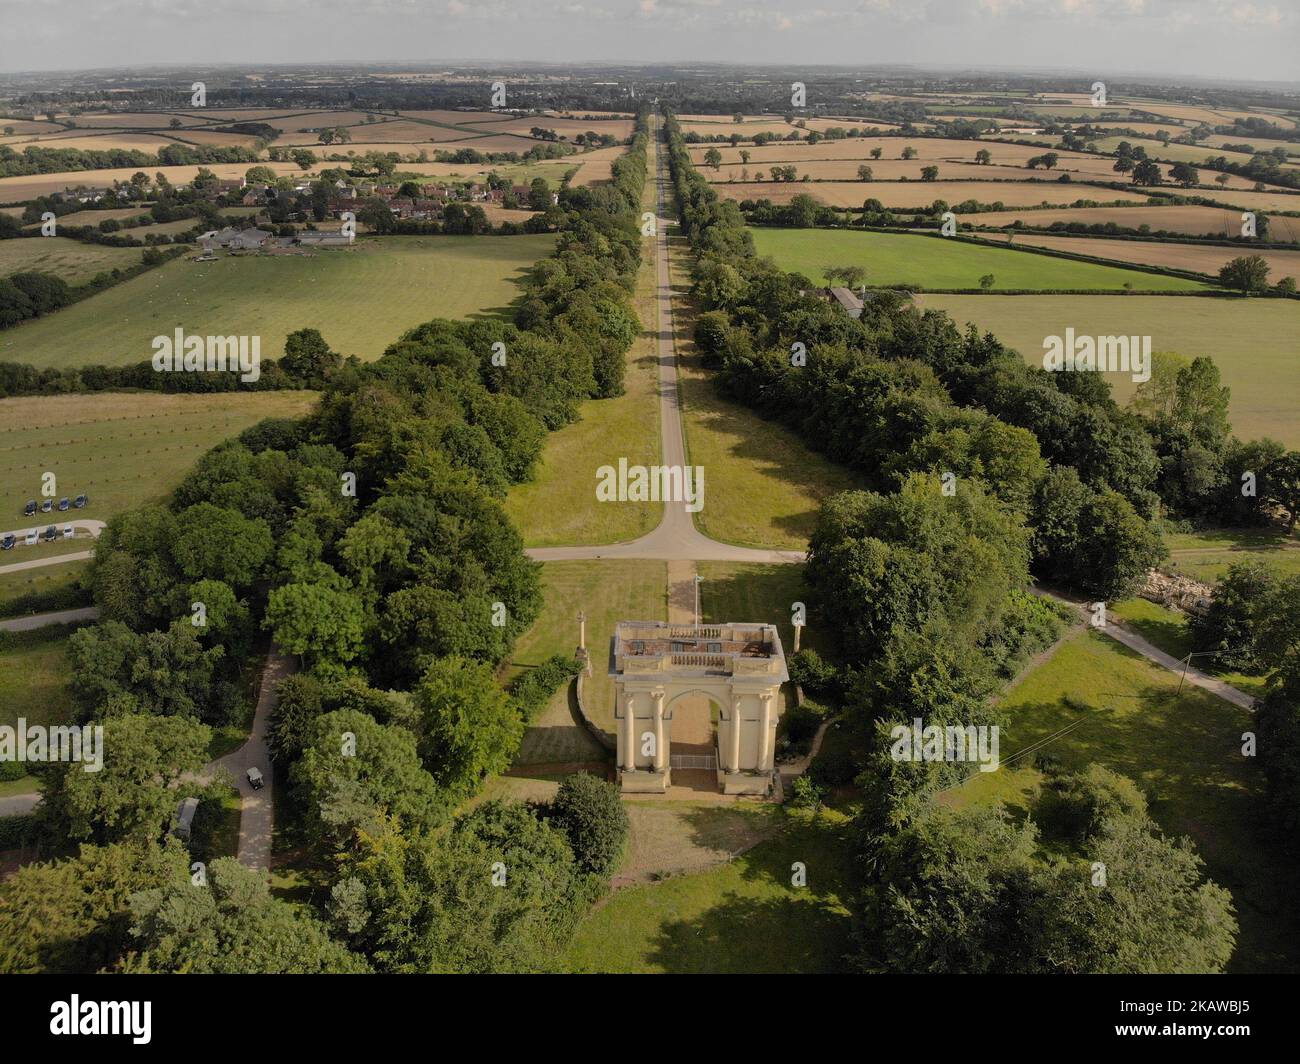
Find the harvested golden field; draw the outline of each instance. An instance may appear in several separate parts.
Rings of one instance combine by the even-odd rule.
[[[626,138],[632,135],[634,123],[630,120],[585,120],[546,115],[535,115],[520,118],[510,117],[506,122],[494,122],[487,125],[484,131],[518,134],[527,136],[532,128],[553,129],[559,136],[570,139],[579,134],[591,131],[610,135],[620,138]]]
[[[490,223],[494,225],[498,225],[504,222],[511,222],[522,224],[535,214],[529,210],[505,208],[497,204],[483,203],[481,205]],[[326,228],[322,224],[319,228]]]
[[[0,203],[15,203],[81,186],[108,186],[117,181],[127,182],[141,168],[127,167],[95,170],[71,171],[48,174],[0,178]],[[172,184],[188,184],[201,168],[195,164],[190,166],[149,167],[150,175],[161,171]],[[207,168],[221,178],[242,177],[253,163],[208,164]],[[273,163],[263,162],[255,165],[268,166],[279,175],[297,175],[303,172],[293,163]]]
[[[47,122],[40,122],[14,118],[0,117],[0,131],[12,128],[14,136],[53,132],[64,127]]]
[[[304,130],[343,126],[348,127],[363,123],[367,113],[359,111],[309,111],[285,116],[260,119],[256,120],[287,133],[300,132]]]
[[[596,150],[577,157],[570,157],[568,161],[578,162],[582,165],[569,183],[574,186],[586,186],[610,180],[612,180],[612,163],[627,151],[622,145]]]
[[[1079,222],[1088,225],[1114,223],[1119,226],[1136,229],[1145,224],[1153,231],[1161,230],[1182,235],[1219,237],[1239,235],[1241,225],[1240,212],[1224,208],[1190,205],[1150,206],[1128,207],[1065,208],[1027,211],[1007,211],[961,214],[959,220],[975,225],[1006,227],[1018,220],[1029,226],[1046,227],[1056,222]],[[1300,241],[1300,220],[1273,215],[1270,219],[1270,233],[1277,239],[1289,242]]]
[[[1300,212],[1300,192],[1269,191],[1265,192],[1258,192],[1239,190],[1218,191],[1210,189],[1196,189],[1195,194],[1224,205],[1257,211],[1277,211]]]
[[[1203,123],[1213,126],[1229,124],[1236,118],[1259,118],[1283,128],[1294,128],[1294,122],[1281,116],[1263,112],[1245,111],[1226,109],[1221,110],[1189,105],[1172,104],[1164,102],[1141,102],[1134,105],[1146,112],[1196,123]]]
[[[175,141],[204,146],[254,148],[258,139],[251,135],[186,128],[169,132],[168,138]]]
[[[975,141],[951,138],[857,137],[809,144],[802,142],[785,142],[760,146],[690,145],[691,156],[697,166],[701,166],[704,153],[712,147],[720,151],[724,163],[741,163],[740,151],[748,151],[751,165],[822,160],[855,160],[871,164],[876,161],[901,160],[903,149],[910,147],[916,151],[916,160],[931,161],[937,160],[974,161],[976,151],[989,150],[992,165],[1023,167],[1027,160],[1048,150],[993,140]],[[1058,152],[1060,167],[1096,162],[1098,157],[1086,153]],[[872,160],[869,154],[876,148],[881,149],[881,160]]]
[[[1043,248],[1110,259],[1117,261],[1186,270],[1215,276],[1226,262],[1243,254],[1259,254],[1268,262],[1271,270],[1270,282],[1288,275],[1300,281],[1300,251],[1274,251],[1206,245],[1189,245],[1155,242],[1066,236],[1062,237],[1008,233],[1004,234],[989,234],[986,238],[993,242]]]
[[[525,136],[506,134],[495,135],[473,136],[447,143],[448,150],[465,147],[484,152],[511,152],[524,153],[544,142]]]
[[[77,131],[75,135],[61,135],[37,138],[21,138],[12,146],[20,152],[25,145],[33,145],[47,148],[108,151],[113,150],[134,150],[155,153],[163,147],[176,144],[177,140],[164,134],[110,131],[99,134],[88,134],[84,131]]]
[[[403,115],[435,122],[452,125],[478,124],[490,122],[502,122],[511,120],[514,116],[490,111],[465,111],[436,109],[434,110],[405,110],[401,112]]]
[[[205,124],[208,117],[205,113],[187,113],[179,112],[120,112],[93,114],[82,114],[70,119],[77,127],[86,128],[147,129],[169,127],[173,119],[179,119],[183,125],[198,124]]]
[[[1203,143],[1206,147],[1221,148],[1228,144],[1237,145],[1248,144],[1257,151],[1270,151],[1279,147],[1284,148],[1291,156],[1300,156],[1300,143],[1289,141],[1263,138],[1252,136],[1226,136],[1217,134],[1207,137]]]
[[[1146,202],[1148,198],[1140,193],[1096,189],[1085,186],[1049,182],[1037,184],[1003,182],[941,181],[933,182],[756,182],[714,185],[720,196],[737,200],[766,198],[775,203],[786,203],[796,194],[807,193],[829,206],[858,208],[866,198],[878,199],[886,208],[911,208],[927,206],[940,198],[952,204],[968,199],[990,204],[999,202],[1013,206],[1033,206],[1043,202],[1060,205],[1091,198],[1106,201]]]

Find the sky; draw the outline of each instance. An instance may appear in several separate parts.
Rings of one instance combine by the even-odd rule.
[[[0,0],[0,73],[174,64],[489,61],[662,63],[666,62],[838,65],[910,64],[925,68],[953,67],[1052,70],[1215,79],[1300,82],[1300,0],[509,0]]]

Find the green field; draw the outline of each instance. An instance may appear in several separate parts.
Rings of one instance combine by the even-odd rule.
[[[1088,289],[1121,291],[1127,282],[1140,291],[1204,291],[1208,287],[1198,281],[1000,248],[982,247],[958,241],[920,235],[813,229],[775,229],[758,227],[751,230],[758,254],[772,257],[782,269],[800,273],[825,284],[824,268],[855,265],[865,269],[868,285],[914,284],[933,289],[979,288],[981,276],[994,275],[993,289]]]
[[[572,655],[578,643],[578,610],[586,612],[587,645],[592,655],[593,675],[586,683],[586,705],[593,720],[613,735],[613,684],[607,673],[609,646],[616,622],[629,619],[667,620],[667,569],[666,562],[646,560],[549,561],[543,568],[544,604],[542,613],[516,645],[506,673],[513,677],[528,666],[539,664],[554,654]],[[567,691],[558,692],[527,732],[517,762],[530,764],[589,760],[605,756],[599,747],[575,723],[568,704]]]
[[[70,591],[77,587],[80,579],[88,570],[89,561],[79,561],[65,564],[24,570],[0,574],[0,619],[15,615],[13,608],[14,601],[24,595],[36,593],[47,594],[63,591]],[[10,557],[6,555],[0,558],[0,565],[8,563]],[[88,545],[85,541],[77,540],[78,545],[84,549]]]
[[[549,434],[540,464],[532,481],[512,487],[505,502],[505,510],[522,532],[527,546],[606,544],[634,539],[652,530],[663,517],[662,503],[626,501],[604,505],[596,499],[596,470],[625,456],[630,464],[657,465],[662,451],[659,427],[655,260],[647,241],[638,275],[634,306],[644,328],[625,357],[625,393],[615,398],[585,401],[580,408],[581,420]],[[643,205],[648,208],[653,185],[647,181]]]
[[[167,395],[156,393],[121,393],[0,399],[0,527],[6,530],[49,524],[68,516],[101,520],[170,491],[197,458],[216,444],[267,417],[300,416],[310,408],[315,392],[286,391],[205,395]],[[88,507],[62,515],[38,515],[34,521],[23,516],[24,501],[41,497],[42,474],[53,471],[58,496],[89,495]],[[19,547],[5,554],[1,565],[55,553],[66,546],[85,550],[88,541],[58,542],[47,546]]]
[[[413,237],[360,240],[355,247],[311,254],[226,256],[205,264],[178,259],[45,318],[0,332],[0,359],[30,363],[39,367],[131,364],[151,358],[153,337],[181,328],[196,335],[260,335],[262,357],[280,357],[287,334],[302,327],[318,327],[335,351],[372,360],[409,328],[436,317],[465,318],[500,311],[521,294],[517,283],[527,267],[550,251],[555,239],[547,234],[510,237]]]
[[[1146,794],[1152,815],[1167,833],[1190,836],[1207,866],[1207,874],[1231,892],[1242,931],[1230,968],[1237,971],[1276,971],[1294,968],[1300,929],[1291,901],[1300,882],[1294,867],[1285,861],[1262,813],[1260,769],[1241,754],[1242,733],[1252,728],[1252,715],[1202,690],[1187,686],[1176,696],[1179,678],[1100,634],[1080,630],[1043,664],[1027,674],[1000,703],[1009,719],[1001,734],[1002,769],[990,774],[975,773],[968,783],[946,793],[942,799],[955,805],[1002,800],[1016,816],[1024,812],[1044,778],[1029,756],[1006,765],[1011,755],[1078,721],[1082,724],[1040,749],[1070,771],[1096,761],[1134,779]]]
[[[969,321],[991,332],[1034,364],[1041,364],[1044,337],[1073,328],[1077,335],[1151,335],[1154,351],[1174,351],[1186,357],[1209,356],[1215,360],[1225,384],[1231,388],[1230,418],[1234,432],[1244,440],[1268,435],[1293,448],[1300,446],[1300,419],[1296,415],[1296,396],[1300,395],[1300,360],[1296,356],[1296,337],[1300,335],[1300,301],[1268,299],[1040,295],[1028,296],[922,295],[916,300],[922,307],[946,310],[961,327]],[[1125,403],[1135,389],[1129,374],[1108,374],[1116,400]]]
[[[718,395],[713,374],[702,366],[690,339],[695,324],[687,293],[682,243],[670,239],[675,298],[679,385],[688,462],[706,468],[706,502],[694,519],[701,532],[720,541],[762,548],[805,549],[824,499],[833,494],[860,486],[850,472],[815,453],[798,434]]]
[[[844,971],[850,925],[847,903],[851,848],[848,839],[848,817],[828,809],[815,819],[803,814],[790,814],[779,837],[758,845],[725,864],[708,871],[674,876],[658,883],[619,889],[580,924],[566,955],[566,967],[578,973],[825,973]],[[793,887],[791,867],[801,861],[808,872],[806,887]]]
[[[66,655],[68,629],[58,628],[14,635],[14,645],[0,650],[0,725],[14,726],[18,718],[23,718],[31,725],[71,722],[74,717],[71,695],[67,688],[68,670]]]
[[[73,286],[82,284],[98,274],[116,268],[125,269],[141,264],[142,248],[125,248],[85,243],[62,237],[55,236],[8,239],[0,241],[0,277],[19,272],[33,270],[53,274]]]
[[[1300,574],[1300,540],[1293,534],[1289,539],[1281,528],[1224,530],[1166,535],[1165,541],[1171,555],[1165,567],[1206,583],[1213,583],[1221,578],[1233,563],[1259,559],[1288,576]]]

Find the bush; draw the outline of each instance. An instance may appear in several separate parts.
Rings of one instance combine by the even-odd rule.
[[[556,824],[565,832],[578,864],[584,871],[607,878],[613,873],[624,850],[629,830],[629,821],[618,790],[613,784],[587,773],[580,773],[564,779],[552,804],[552,816]]]
[[[27,771],[23,763],[16,761],[0,760],[0,782],[8,782],[15,781],[22,778],[27,775]]]
[[[818,697],[827,697],[837,695],[840,690],[840,671],[832,664],[823,660],[814,649],[804,649],[789,658],[787,663],[791,681],[802,688],[808,694]]]
[[[580,671],[581,666],[577,659],[555,654],[540,665],[518,677],[511,685],[511,694],[519,702],[524,719],[531,722],[559,688]]]
[[[821,752],[809,767],[808,775],[819,786],[826,788],[851,785],[857,775],[858,769],[849,751],[841,748],[831,748]]]
[[[36,818],[32,813],[0,818],[0,850],[13,849],[21,847],[31,839],[36,827]]]
[[[823,788],[807,775],[802,775],[795,778],[792,784],[789,802],[793,807],[820,810],[824,804],[825,794]]]

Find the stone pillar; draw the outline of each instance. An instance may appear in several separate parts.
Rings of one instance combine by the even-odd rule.
[[[771,717],[771,709],[774,696],[770,693],[766,693],[760,696],[762,707],[760,725],[758,763],[757,767],[759,771],[769,771],[772,767],[771,756],[772,752],[770,739]]]
[[[634,771],[636,764],[635,724],[634,713],[634,696],[631,692],[624,697],[624,736],[623,767],[625,771]]]
[[[665,693],[661,690],[653,693],[654,704],[653,712],[654,734],[654,753],[653,766],[656,773],[663,773],[667,764],[665,745],[664,720],[664,709]]]
[[[802,625],[795,625],[793,628],[793,653],[798,653],[800,649]]]
[[[730,740],[730,761],[727,771],[734,772],[740,772],[740,729],[741,725],[740,712],[740,696],[733,692],[731,696],[731,712],[732,722]]]

